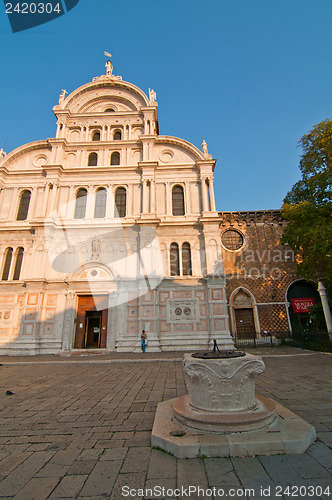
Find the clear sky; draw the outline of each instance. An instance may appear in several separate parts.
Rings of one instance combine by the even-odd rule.
[[[147,93],[149,87],[157,91],[160,133],[181,137],[200,147],[203,134],[211,154],[218,160],[215,171],[215,189],[217,210],[252,210],[280,208],[285,194],[300,177],[298,140],[318,122],[331,116],[332,84],[332,0],[141,0],[80,0],[79,4],[65,15],[39,27],[13,34],[1,2],[0,19],[1,68],[0,91],[1,112],[0,127],[0,144],[8,152],[24,143],[55,136],[56,121],[52,111],[62,88],[70,92],[105,72],[104,50],[113,53],[114,73],[137,85]]]

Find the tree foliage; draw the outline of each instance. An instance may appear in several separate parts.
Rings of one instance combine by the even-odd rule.
[[[300,139],[299,144],[302,148],[303,152],[300,160],[301,180],[295,184],[284,200],[283,211],[284,218],[288,220],[288,224],[283,233],[283,242],[289,244],[295,252],[299,260],[298,271],[305,278],[326,278],[328,287],[332,289],[332,120],[326,120],[314,126],[312,130]]]

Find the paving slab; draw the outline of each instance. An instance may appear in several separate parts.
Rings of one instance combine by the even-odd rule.
[[[269,398],[274,398],[288,410],[296,406],[300,417],[312,425],[316,424],[319,438],[303,455],[288,455],[268,457],[178,459],[158,450],[152,450],[146,440],[151,432],[157,404],[156,395],[164,402],[171,395],[178,398],[186,393],[180,353],[150,353],[146,356],[127,353],[112,353],[108,356],[65,356],[1,357],[5,364],[1,367],[0,396],[11,387],[15,395],[0,399],[0,438],[3,438],[0,453],[0,499],[39,500],[55,500],[59,498],[86,500],[122,500],[121,486],[140,487],[166,486],[171,494],[176,487],[193,484],[206,488],[222,488],[223,495],[214,495],[209,498],[225,498],[232,493],[234,498],[254,498],[245,493],[245,488],[255,489],[255,498],[260,498],[260,487],[271,486],[271,496],[278,483],[328,488],[332,483],[332,451],[329,446],[332,423],[332,361],[331,355],[283,347],[274,349],[262,348],[247,351],[263,356],[267,370],[257,378],[257,391]],[[331,500],[332,494],[322,492],[321,498]],[[174,494],[162,500],[180,498]],[[207,450],[214,440],[213,435],[207,445]],[[235,497],[234,488],[242,488]],[[23,441],[20,445],[9,442]],[[93,438],[94,433],[101,439]]]

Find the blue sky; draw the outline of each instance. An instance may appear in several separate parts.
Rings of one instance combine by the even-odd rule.
[[[280,208],[285,194],[300,177],[298,166],[300,151],[296,143],[314,124],[331,117],[332,47],[332,0],[156,0],[80,0],[79,4],[67,14],[51,22],[24,32],[13,34],[1,3],[0,20],[1,67],[0,92],[0,148],[4,145],[7,152],[25,143],[54,136],[57,124],[51,108],[57,103],[60,91],[64,88],[69,92],[104,72],[104,49],[113,53],[114,73],[137,85],[147,92],[149,87],[157,91],[160,133],[181,137],[200,147],[203,135],[214,158],[218,159],[215,172],[216,201],[218,210],[252,210]]]

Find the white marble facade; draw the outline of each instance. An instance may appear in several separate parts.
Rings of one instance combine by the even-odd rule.
[[[207,348],[215,338],[226,347],[232,346],[228,323],[224,276],[222,270],[219,220],[214,198],[213,175],[216,161],[208,153],[205,140],[201,150],[183,139],[159,134],[156,93],[149,88],[149,97],[137,87],[110,73],[94,79],[66,96],[66,91],[62,91],[58,104],[53,109],[57,122],[56,137],[27,144],[0,158],[0,220],[1,234],[0,329],[0,353],[54,353],[86,348],[103,350],[136,351],[140,349],[140,331],[145,328],[149,340],[148,351]]]

